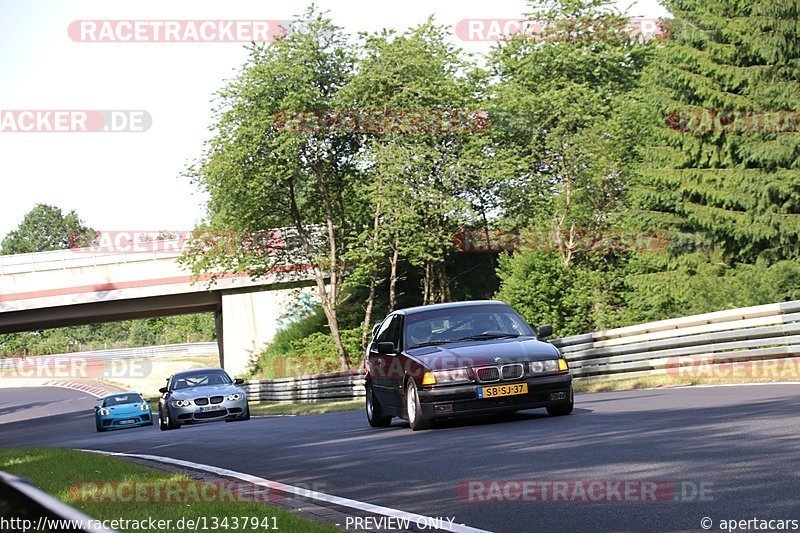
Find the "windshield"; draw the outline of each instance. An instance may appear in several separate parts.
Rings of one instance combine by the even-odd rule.
[[[123,395],[119,395],[111,397],[104,399],[103,403],[103,407],[134,403],[142,403],[143,401],[139,394],[127,394]]]
[[[233,384],[230,378],[224,371],[206,371],[187,374],[182,374],[173,378],[173,390],[179,390],[188,388],[212,385],[224,385]]]
[[[478,305],[448,308],[412,314],[408,316],[405,337],[405,345],[412,348],[416,346],[452,342],[462,340],[476,340],[534,335],[534,333],[525,321],[510,307],[503,305]]]

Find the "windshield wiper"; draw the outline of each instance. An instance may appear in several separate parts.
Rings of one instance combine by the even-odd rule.
[[[519,334],[492,333],[484,333],[480,334],[464,337],[458,339],[459,341],[468,340],[485,340],[502,338],[515,337],[519,337]]]
[[[420,348],[418,347],[434,346],[441,345],[449,343],[456,342],[455,340],[433,340],[435,341],[430,341],[417,344],[410,346],[409,349]]]

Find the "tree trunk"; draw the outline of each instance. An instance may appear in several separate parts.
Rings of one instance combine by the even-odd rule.
[[[431,264],[430,260],[425,260],[425,269],[423,281],[423,305],[428,305],[432,302],[431,295],[432,291],[431,268]]]
[[[350,366],[350,361],[346,350],[341,340],[336,309],[339,290],[337,271],[339,267],[333,222],[332,209],[323,177],[318,172],[318,184],[323,197],[327,216],[327,229],[329,241],[329,289],[326,285],[325,273],[316,259],[316,255],[297,205],[293,183],[289,180],[290,202],[290,211],[304,251],[307,259],[311,265],[317,288],[318,295],[331,332],[331,336],[339,357],[341,370],[347,370]]]
[[[365,351],[370,340],[372,315],[376,291],[376,281],[373,275],[369,285],[369,292],[362,329],[362,334],[361,345],[362,351]]]
[[[389,298],[388,309],[389,314],[395,310],[396,302],[396,286],[398,278],[397,273],[398,260],[399,260],[398,244],[396,241],[390,260]]]

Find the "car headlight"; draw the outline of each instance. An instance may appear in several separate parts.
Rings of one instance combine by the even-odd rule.
[[[529,370],[531,373],[554,372],[559,370],[559,364],[558,360],[546,360],[544,361],[533,361],[529,363]]]
[[[467,367],[458,369],[450,370],[427,372],[423,379],[423,385],[438,384],[444,384],[460,382],[466,382],[471,381]]]
[[[236,401],[241,399],[242,398],[242,394],[240,393],[232,393],[234,394],[230,394],[227,398],[227,400],[232,401]]]
[[[142,403],[140,406],[140,410],[142,411],[146,411],[149,410],[149,405],[146,403]]]
[[[175,407],[187,407],[191,405],[191,401],[189,400],[174,400],[171,404]]]
[[[109,410],[105,408],[101,408],[98,412],[101,416],[107,416],[111,413],[110,412]]]

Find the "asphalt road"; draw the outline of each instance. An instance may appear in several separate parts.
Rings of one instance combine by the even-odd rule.
[[[336,495],[424,515],[455,517],[457,522],[496,532],[587,531],[699,531],[702,517],[712,517],[716,531],[721,519],[800,519],[800,435],[800,385],[765,385],[651,390],[577,395],[574,415],[552,419],[542,412],[530,411],[492,420],[480,419],[446,424],[431,431],[413,432],[401,421],[386,429],[370,429],[362,412],[257,419],[235,424],[215,423],[162,433],[155,426],[100,434],[94,432],[90,397],[73,391],[54,389],[0,390],[0,447],[55,446],[158,455],[214,465]],[[539,482],[567,482],[569,502],[561,495],[558,501],[497,501],[498,493],[488,483],[472,497],[493,497],[493,501],[469,502],[469,493],[457,490],[469,480],[523,480]],[[612,502],[592,502],[573,491],[588,480],[658,481],[657,501],[634,501],[634,493],[617,498],[611,485]],[[57,410],[61,413],[39,418],[29,416]],[[498,484],[514,497],[513,484]]]

